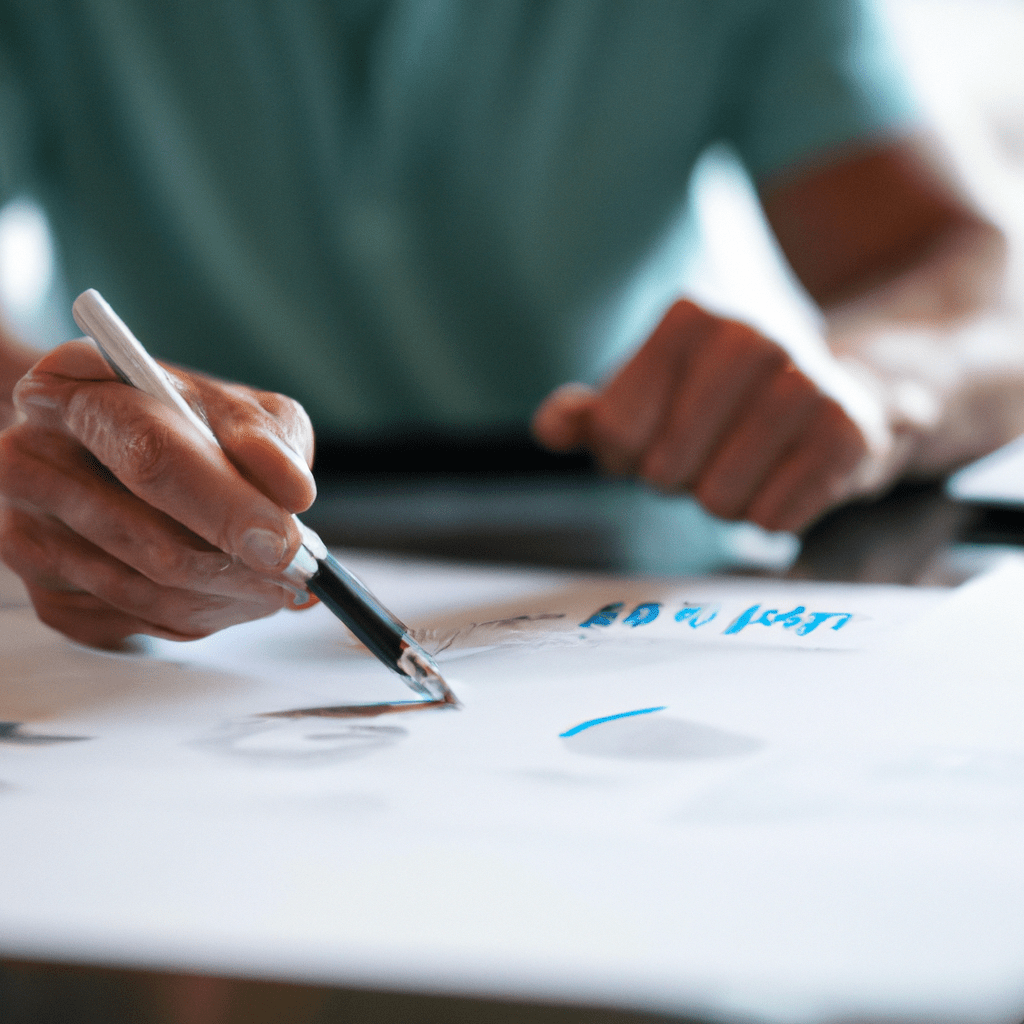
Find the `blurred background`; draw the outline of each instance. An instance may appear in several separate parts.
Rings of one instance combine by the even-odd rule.
[[[660,499],[631,486],[593,482],[518,484],[515,490],[463,480],[420,481],[375,481],[324,487],[311,522],[330,540],[470,558],[514,555],[518,560],[670,572],[698,571],[727,563],[778,568],[795,558],[795,539],[764,534],[752,527],[713,523],[688,501]],[[948,147],[975,201],[1006,231],[1011,243],[1010,302],[1024,308],[1024,0],[882,0],[881,5],[927,118]],[[660,282],[668,290],[686,289],[783,336],[798,338],[814,326],[815,314],[788,275],[766,230],[749,182],[727,151],[712,151],[700,163],[693,185],[701,256],[684,278]],[[76,335],[44,215],[25,197],[0,210],[0,301],[22,335],[43,348]],[[115,1009],[126,990],[120,974],[96,972],[55,976],[46,971],[30,990],[53,1006],[52,1020],[67,1020],[66,1007],[91,1000],[98,1008],[96,1020],[121,1020]],[[253,1004],[232,1020],[283,1020],[305,998],[317,1003],[318,994],[290,987],[249,987]],[[152,978],[147,982],[173,993],[183,1020],[203,1001],[202,978],[179,983]],[[662,292],[639,295],[622,330],[637,332],[658,307]],[[497,1019],[494,1008],[465,1004],[457,1017],[451,1004],[438,1003],[436,1019]],[[406,1006],[398,996],[388,1004],[396,1021],[426,1015],[422,1001]],[[682,531],[691,539],[685,549],[664,541]],[[351,993],[354,1020],[367,1008]],[[367,995],[374,1012],[383,1019],[379,998]]]
[[[687,499],[658,497],[632,484],[590,478],[517,480],[431,478],[413,473],[411,478],[321,479],[321,497],[307,519],[329,542],[346,546],[379,547],[438,556],[663,573],[703,572],[730,566],[782,570],[797,556],[795,538],[768,534],[746,524],[725,524],[711,519]],[[1024,0],[881,0],[881,6],[926,118],[947,147],[976,203],[1003,227],[1011,241],[1010,302],[1024,309]],[[797,351],[815,343],[816,313],[787,272],[766,229],[749,180],[726,149],[709,151],[697,167],[692,186],[694,215],[669,237],[666,250],[653,258],[654,272],[626,304],[613,329],[627,341],[641,338],[680,291],[754,324]],[[20,333],[43,348],[77,335],[44,215],[27,197],[0,210],[0,300]],[[682,270],[671,245],[698,236],[697,257]]]
[[[1015,245],[1014,284],[1018,297],[1024,289],[1024,53],[1024,2],[1020,0],[880,0],[880,5],[926,114],[956,159],[977,202],[1008,231]],[[705,263],[696,271],[698,287],[718,287],[741,303],[771,305],[780,270],[743,173],[722,153],[713,153],[702,163],[694,184],[701,231],[705,242]],[[7,312],[25,334],[44,348],[78,333],[71,322],[44,216],[29,199],[20,199],[0,210],[0,297]],[[757,281],[754,300],[749,297],[750,281]]]

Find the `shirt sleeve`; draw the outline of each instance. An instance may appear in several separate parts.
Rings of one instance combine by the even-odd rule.
[[[743,48],[749,58],[745,73],[737,77],[741,87],[734,93],[725,133],[756,181],[850,142],[898,131],[918,118],[917,106],[877,11],[865,0],[769,0],[758,32],[750,34]]]

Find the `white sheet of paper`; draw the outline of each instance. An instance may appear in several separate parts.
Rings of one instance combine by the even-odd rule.
[[[558,1000],[791,1021],[922,1017],[996,1023],[1024,1013],[1024,629],[1024,569],[1014,562],[957,592],[740,579],[631,581],[351,558],[350,565],[434,648],[463,708],[368,719],[261,719],[264,711],[410,698],[402,683],[359,649],[323,608],[242,626],[194,644],[155,643],[150,657],[105,655],[73,646],[38,624],[22,601],[0,590],[0,721],[24,724],[0,728],[0,947],[5,953],[419,990]]]

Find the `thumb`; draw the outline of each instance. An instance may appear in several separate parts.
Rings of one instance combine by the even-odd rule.
[[[545,399],[534,414],[532,425],[534,435],[541,444],[554,451],[567,451],[580,446],[588,440],[591,414],[597,398],[594,388],[580,383],[569,383],[558,388]]]

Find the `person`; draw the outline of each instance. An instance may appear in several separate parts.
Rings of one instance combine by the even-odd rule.
[[[160,406],[119,383],[90,344],[72,340],[40,357],[9,335],[2,341],[0,380],[10,424],[0,437],[0,555],[24,580],[40,618],[76,640],[110,648],[134,632],[187,640],[291,604],[293,595],[275,581],[300,543],[291,515],[312,503],[314,435],[373,445],[419,434],[458,438],[513,433],[531,421],[538,441],[554,450],[586,449],[607,472],[634,475],[663,492],[692,494],[713,515],[798,532],[837,503],[881,490],[905,474],[935,474],[984,452],[1024,429],[1019,347],[1014,336],[998,367],[973,356],[972,339],[997,309],[1006,242],[965,197],[918,119],[869,9],[858,0],[800,0],[622,4],[614,0],[497,0],[489,4],[388,0],[212,0],[208,3],[72,0],[59,13],[19,0],[0,2],[0,198],[34,193],[49,211],[72,292],[97,286],[154,353],[171,362],[185,395],[203,411],[224,449],[212,452]],[[713,142],[729,143],[750,173],[781,251],[824,316],[822,359],[797,364],[779,339],[684,299],[668,304],[660,323],[633,351],[613,351],[608,326],[677,218],[696,159]]]

